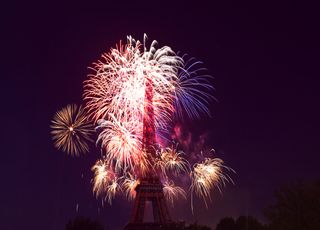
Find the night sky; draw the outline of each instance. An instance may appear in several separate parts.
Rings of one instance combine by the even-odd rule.
[[[104,205],[93,196],[90,181],[92,177],[91,167],[100,154],[94,147],[88,155],[74,158],[54,149],[50,134],[50,120],[56,111],[67,104],[82,102],[82,83],[87,77],[89,66],[119,41],[129,35],[141,40],[145,32],[151,40],[156,39],[160,45],[169,45],[176,51],[182,51],[203,61],[210,74],[214,76],[215,97],[219,100],[210,105],[212,117],[181,124],[187,132],[191,132],[194,144],[199,140],[199,135],[207,135],[207,146],[215,148],[217,157],[224,159],[225,163],[237,172],[233,177],[235,185],[227,185],[222,196],[216,190],[213,194],[213,202],[207,211],[202,202],[196,202],[194,215],[191,214],[189,200],[177,202],[175,208],[169,208],[175,220],[196,221],[213,227],[224,216],[252,215],[264,221],[262,210],[273,202],[273,193],[279,186],[298,180],[308,181],[320,178],[319,162],[320,158],[319,107],[320,92],[319,67],[319,21],[317,7],[300,2],[276,3],[256,1],[250,3],[222,1],[215,3],[197,1],[193,3],[169,1],[146,2],[134,1],[116,4],[106,1],[71,4],[21,2],[12,1],[1,7],[0,21],[1,27],[1,157],[0,229],[63,229],[68,220],[80,215],[95,219],[112,229],[121,229],[128,220],[132,204],[120,197],[115,200],[112,206]]]

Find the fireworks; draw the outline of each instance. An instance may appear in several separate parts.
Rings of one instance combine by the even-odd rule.
[[[61,149],[69,154],[74,155],[78,155],[82,153],[88,152],[89,148],[88,146],[88,142],[92,141],[91,136],[94,132],[93,126],[88,121],[85,113],[82,107],[72,104],[74,105],[68,105],[56,113],[52,120],[52,124],[51,126],[52,130],[51,132],[55,147]]]
[[[126,177],[123,182],[122,185],[123,188],[126,194],[126,197],[129,199],[127,200],[131,200],[135,198],[136,193],[135,188],[136,190],[137,185],[139,185],[140,181],[133,176],[129,174],[129,177]]]
[[[186,199],[186,193],[183,188],[180,187],[175,185],[174,184],[172,181],[168,182],[169,181],[165,181],[163,184],[164,187],[163,188],[164,194],[167,200],[171,202],[173,206],[174,199],[179,199],[179,197],[184,197],[182,198]]]
[[[130,122],[121,122],[116,119],[113,115],[109,115],[112,120],[99,120],[98,123],[97,129],[102,130],[98,136],[97,143],[101,142],[101,145],[108,154],[106,155],[107,161],[111,163],[115,159],[117,159],[116,164],[116,169],[118,170],[129,167],[133,168],[136,163],[141,159],[141,148],[140,150],[141,142],[137,134],[135,134],[134,129],[139,123],[132,121],[130,125]]]
[[[177,76],[178,68],[182,66],[183,60],[174,53],[169,47],[155,48],[157,43],[153,42],[149,50],[138,41],[137,42],[129,36],[127,45],[119,44],[116,49],[111,49],[110,52],[102,55],[103,59],[93,65],[94,74],[90,76],[90,79],[84,82],[84,97],[90,116],[96,120],[109,118],[109,114],[113,114],[117,119],[123,118],[124,120],[137,119],[141,121],[148,115],[144,113],[146,81],[152,80],[153,84],[153,100],[152,105],[154,109],[157,127],[164,127],[170,114],[173,110],[172,101],[172,93]]]
[[[211,76],[205,73],[206,69],[202,67],[202,62],[195,60],[195,58],[187,58],[187,54],[181,57],[185,60],[183,68],[180,69],[178,75],[178,79],[175,86],[174,95],[174,106],[176,109],[176,113],[177,117],[182,118],[186,115],[191,118],[200,118],[202,112],[204,114],[210,115],[208,107],[208,102],[215,98],[211,94],[214,88],[210,83]]]
[[[203,114],[209,114],[208,101],[213,99],[212,95],[211,76],[206,74],[201,62],[197,61],[193,58],[188,59],[186,55],[180,56],[167,46],[160,47],[156,41],[152,41],[150,46],[146,46],[147,40],[145,35],[142,42],[129,36],[126,44],[120,43],[108,52],[103,54],[101,59],[93,64],[92,73],[84,83],[84,96],[86,114],[81,107],[69,106],[57,113],[53,120],[52,131],[56,146],[73,155],[78,155],[78,153],[88,151],[87,143],[93,130],[88,120],[92,120],[98,135],[96,142],[97,146],[101,148],[102,158],[91,168],[94,173],[93,186],[93,191],[96,197],[102,197],[110,203],[117,193],[122,192],[131,201],[135,196],[135,190],[141,179],[151,174],[155,175],[161,180],[166,198],[171,202],[180,197],[186,198],[186,193],[184,188],[176,186],[173,180],[177,180],[183,176],[191,181],[190,192],[204,198],[206,206],[207,200],[211,200],[211,191],[215,188],[221,191],[221,187],[227,182],[232,182],[231,178],[224,173],[224,169],[233,170],[223,165],[223,160],[207,158],[191,167],[187,155],[176,146],[162,148],[154,142],[170,133],[170,127],[176,118],[181,118],[186,115],[190,118],[198,118]]]
[[[120,186],[118,182],[117,178],[116,178],[112,180],[110,184],[106,186],[106,198],[108,201],[110,205],[112,202],[112,198],[113,200],[116,194],[120,189]]]
[[[210,192],[213,188],[217,187],[221,192],[221,186],[228,182],[233,182],[231,178],[226,174],[223,173],[223,169],[226,169],[230,171],[234,171],[232,169],[223,165],[223,161],[218,158],[210,159],[212,158],[206,158],[203,162],[195,164],[195,165],[191,174],[191,182],[192,180],[191,189],[191,194],[196,193],[199,197],[203,197],[207,207],[207,200],[211,200]]]
[[[127,176],[118,177],[117,173],[111,170],[111,168],[106,161],[102,160],[98,160],[92,168],[91,170],[94,172],[94,179],[92,180],[93,186],[93,191],[97,197],[104,197],[111,203],[112,199],[115,195],[117,191],[124,191],[126,196],[128,200],[132,200],[135,196],[135,190],[136,186],[141,182],[137,178],[130,174]]]
[[[189,171],[190,167],[188,161],[184,158],[181,156],[184,154],[183,152],[178,150],[177,147],[173,148],[168,147],[160,152],[159,157],[161,158],[157,161],[156,166],[157,166],[161,169],[164,174],[166,174],[166,172],[173,172],[174,175],[177,176],[181,173],[185,172],[185,173]]]
[[[111,170],[110,172],[108,165],[102,160],[98,160],[94,166],[91,169],[94,173],[93,187],[93,191],[96,195],[97,197],[103,195],[105,191],[106,188],[108,187],[111,180],[114,179],[114,174]]]

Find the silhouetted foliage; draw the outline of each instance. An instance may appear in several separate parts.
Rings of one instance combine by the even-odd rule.
[[[241,216],[235,221],[233,218],[229,217],[224,218],[220,220],[216,227],[216,230],[264,230],[265,228],[256,218],[249,216]]]
[[[236,229],[239,230],[262,230],[266,228],[255,218],[251,216],[241,216],[237,219],[236,224]]]
[[[197,223],[190,224],[189,226],[186,226],[185,222],[175,222],[170,224],[169,224],[163,227],[163,230],[210,230],[210,227],[204,225],[200,225]]]
[[[210,227],[204,225],[200,225],[197,223],[193,223],[195,224],[190,224],[187,228],[186,226],[186,230],[210,230]]]
[[[269,228],[271,230],[320,230],[320,182],[315,183],[297,183],[284,187],[276,192],[275,195],[276,200],[275,204],[270,206],[265,210],[265,214],[268,219],[270,223]]]
[[[87,218],[81,217],[76,217],[75,219],[71,221],[71,219],[66,225],[66,230],[104,230],[104,228],[99,222],[91,220]]]
[[[230,217],[226,217],[222,219],[221,219],[217,225],[216,228],[216,230],[236,230],[236,223],[234,219]]]
[[[175,222],[168,224],[162,227],[163,230],[184,230],[186,228],[185,223],[186,222]]]

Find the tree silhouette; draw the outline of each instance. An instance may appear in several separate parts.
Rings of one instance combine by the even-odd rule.
[[[315,230],[320,230],[320,181],[313,183],[295,183],[288,186],[282,188],[275,193],[276,200],[275,204],[268,207],[265,211],[266,216],[270,222],[269,226],[270,230]]]
[[[81,217],[77,217],[73,220],[70,220],[66,225],[66,230],[104,230],[104,228],[99,222],[91,220],[87,218]]]
[[[162,227],[161,229],[164,230],[210,230],[210,227],[204,225],[200,225],[196,222],[187,226],[185,223],[186,222],[174,222],[169,224],[168,224]]]
[[[217,225],[216,228],[216,230],[236,230],[236,224],[234,219],[230,217],[226,217],[222,219],[221,219]]]
[[[220,220],[216,227],[216,230],[264,230],[265,228],[256,218],[249,216],[241,216],[235,221],[233,218],[229,217],[224,218]]]
[[[210,230],[210,227],[204,225],[200,225],[196,222],[192,224],[191,224],[187,227],[184,229],[189,230]]]
[[[237,219],[236,224],[236,230],[262,230],[266,228],[255,218],[251,216],[241,216]]]

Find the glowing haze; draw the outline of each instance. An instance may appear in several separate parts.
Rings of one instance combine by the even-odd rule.
[[[93,190],[96,196],[111,201],[118,193],[122,193],[129,199],[133,199],[135,195],[135,188],[139,183],[139,179],[151,174],[155,175],[161,179],[166,198],[171,202],[180,197],[185,198],[188,189],[181,180],[181,174],[189,178],[192,197],[194,193],[204,199],[206,204],[211,198],[210,194],[215,187],[221,190],[221,185],[225,185],[225,182],[232,181],[225,171],[233,171],[224,165],[220,158],[214,158],[208,153],[206,157],[192,166],[188,158],[188,153],[182,152],[177,144],[170,143],[169,138],[174,120],[185,117],[196,118],[209,114],[208,103],[212,98],[212,87],[210,83],[210,76],[203,74],[204,69],[202,63],[192,58],[187,59],[186,55],[180,56],[167,46],[159,46],[156,40],[147,45],[147,38],[145,34],[143,41],[135,40],[129,35],[125,44],[120,41],[115,48],[111,48],[109,52],[102,54],[101,59],[93,64],[92,73],[84,83],[84,95],[86,118],[95,125],[97,133],[97,145],[101,150],[102,156],[91,169],[94,173]],[[166,140],[152,146],[152,152],[144,144],[144,124],[149,122],[154,125],[156,140]],[[62,146],[71,144],[67,142],[59,144]],[[152,112],[148,112],[145,108],[152,108]],[[65,150],[71,147],[65,147],[61,150]],[[151,99],[145,100],[149,95]],[[74,132],[70,128],[68,132]],[[169,142],[169,146],[163,145]]]

